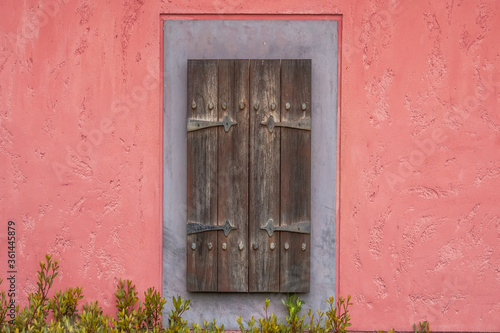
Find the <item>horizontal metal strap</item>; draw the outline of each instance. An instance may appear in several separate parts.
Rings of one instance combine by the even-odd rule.
[[[270,238],[272,236],[274,231],[282,231],[298,233],[310,234],[311,230],[311,222],[309,221],[305,221],[296,223],[291,225],[281,226],[274,226],[274,223],[272,219],[269,219],[266,225],[261,227],[260,229],[265,230],[266,230]]]
[[[237,125],[237,122],[234,122],[227,114],[222,121],[213,121],[194,119],[188,119],[187,122],[187,132],[189,132],[199,130],[206,128],[218,126],[224,126],[225,132],[228,132],[231,126],[236,125]]]
[[[225,236],[229,236],[228,235],[231,230],[237,229],[237,228],[231,225],[229,221],[230,220],[226,220],[225,224],[221,226],[222,225],[208,225],[200,223],[194,222],[188,222],[187,225],[187,233],[188,235],[198,233],[210,231],[217,231],[221,230],[224,231]]]
[[[284,127],[297,129],[311,131],[311,118],[306,118],[298,120],[292,121],[275,122],[274,116],[270,115],[267,121],[260,122],[262,123],[260,124],[267,126],[269,131],[273,132],[274,127]]]

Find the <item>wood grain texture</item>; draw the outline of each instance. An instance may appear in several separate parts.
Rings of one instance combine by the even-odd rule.
[[[291,225],[298,222],[311,221],[311,131],[286,128],[281,128],[281,225]],[[292,121],[311,117],[311,60],[282,60],[281,69],[281,121]],[[301,234],[286,232],[281,232],[280,263],[280,292],[294,293],[301,292],[309,292],[310,286],[310,234]],[[286,103],[290,104],[290,110],[285,109]],[[305,250],[301,250],[302,244],[305,244]],[[302,109],[303,102],[307,108]],[[289,248],[284,248],[288,242]]]
[[[210,127],[188,133],[188,221],[214,225],[224,225],[227,219],[236,228],[226,236],[223,231],[213,231],[187,236],[188,268],[188,291],[251,292],[309,292],[311,235],[280,231],[275,231],[271,237],[262,228],[271,218],[275,226],[285,226],[311,220],[311,131],[276,127],[271,130],[262,124],[272,116],[275,120],[285,122],[301,120],[311,117],[311,60],[193,60],[188,62],[188,118],[210,121],[221,121],[227,116],[237,123],[226,132],[223,127]],[[212,244],[211,251],[207,244]]]
[[[217,128],[213,127],[187,133],[187,221],[205,224],[217,225]],[[217,231],[211,231],[187,236],[187,291],[217,291]],[[188,94],[187,118],[217,121],[217,60],[188,60]],[[192,102],[196,102],[196,108],[192,108]],[[211,109],[207,106],[211,103],[215,106]],[[209,242],[213,246],[211,251],[208,247]],[[192,250],[192,244],[196,244],[196,249]]]
[[[223,127],[218,128],[219,141],[218,146],[218,216],[219,224],[223,224],[227,220],[238,229],[231,231],[227,238],[222,231],[218,232],[218,292],[248,292],[248,158],[249,136],[249,121],[248,106],[241,111],[239,107],[240,101],[248,105],[249,93],[249,60],[219,60],[218,90],[219,98],[219,121],[227,115],[238,123],[226,133]],[[222,250],[220,246],[223,242],[227,242],[227,250]],[[239,247],[240,243],[244,246],[240,251]],[[227,109],[222,108],[223,102]]]
[[[266,120],[272,114],[275,119],[279,119],[280,85],[280,60],[252,60],[250,64],[250,103],[249,107],[250,119],[250,158],[251,164],[249,180],[250,193],[249,216],[249,238],[251,247],[249,258],[249,292],[279,292],[279,233],[274,233],[272,237],[267,236],[266,231],[260,229],[269,219],[273,219],[275,223],[279,223],[280,187],[280,129],[275,129],[272,133],[260,123]],[[271,103],[276,103],[275,111],[271,110]],[[276,248],[271,251],[270,244],[275,243]],[[256,243],[257,249],[252,248]],[[257,111],[253,106],[258,106]]]

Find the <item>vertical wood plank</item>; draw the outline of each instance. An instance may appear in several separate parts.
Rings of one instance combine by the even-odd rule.
[[[252,60],[250,64],[250,102],[248,106],[250,115],[250,161],[251,165],[249,180],[250,195],[249,214],[249,232],[250,250],[249,261],[249,292],[279,292],[279,232],[275,232],[270,238],[266,231],[259,229],[272,218],[275,224],[279,223],[280,185],[280,130],[276,127],[272,133],[261,122],[266,121],[271,114],[275,120],[279,119],[280,101],[280,60]],[[271,110],[272,103],[276,104],[275,110]],[[276,249],[270,249],[273,242]]]
[[[286,128],[282,128],[281,133],[281,225],[289,225],[304,221],[311,221],[311,131]],[[311,60],[283,60],[281,68],[281,121],[292,121],[311,117]],[[309,292],[310,286],[310,235],[285,232],[281,232],[280,263],[280,292]],[[290,109],[286,111],[285,104],[290,103]],[[302,102],[306,107],[304,111],[302,108]],[[301,250],[304,243],[306,250]],[[290,248],[285,249],[286,242]]]
[[[227,219],[237,229],[231,231],[227,237],[222,230],[218,232],[219,249],[218,254],[218,292],[248,292],[248,166],[249,122],[248,107],[240,110],[239,106],[240,102],[248,104],[249,94],[249,60],[219,60],[219,87],[218,91],[219,97],[219,122],[227,115],[238,124],[231,127],[227,133],[223,127],[218,128],[219,145],[218,150],[218,214],[219,225],[223,225]],[[221,250],[221,246],[224,242],[228,245],[226,250]]]
[[[195,222],[217,226],[217,128],[213,127],[187,133],[187,222]],[[187,291],[217,291],[217,231],[210,231],[191,235],[187,235]],[[217,60],[188,60],[188,95],[187,118],[217,121]],[[209,109],[209,103],[213,103],[213,108]],[[208,249],[211,242],[212,250]],[[193,108],[193,102],[197,105]],[[191,249],[194,243],[195,249]]]

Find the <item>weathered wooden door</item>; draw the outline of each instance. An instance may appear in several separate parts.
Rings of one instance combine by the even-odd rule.
[[[309,292],[310,261],[311,129],[311,60],[188,60],[187,157],[187,291],[224,292]]]

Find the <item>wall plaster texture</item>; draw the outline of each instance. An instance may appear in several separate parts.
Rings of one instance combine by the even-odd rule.
[[[60,259],[61,271],[53,287],[84,286],[86,300],[98,300],[108,314],[114,311],[113,289],[119,277],[133,279],[140,292],[151,286],[162,289],[162,180],[163,166],[162,131],[162,21],[166,19],[188,19],[210,14],[212,19],[268,19],[273,15],[297,19],[319,19],[321,15],[340,14],[341,64],[338,199],[336,282],[340,295],[352,294],[351,316],[354,330],[398,329],[411,331],[414,321],[429,320],[433,331],[500,331],[500,191],[500,46],[497,33],[500,29],[500,1],[488,0],[403,1],[389,0],[191,0],[126,0],[122,1],[68,0],[0,1],[0,277],[5,275],[6,221],[17,221],[18,305],[26,305],[26,294],[35,289],[37,264],[48,251]]]

